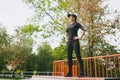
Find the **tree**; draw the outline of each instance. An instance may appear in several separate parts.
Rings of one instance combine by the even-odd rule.
[[[11,65],[13,70],[17,68],[17,69],[24,64],[31,54],[32,52],[32,48],[31,44],[32,46],[31,41],[29,37],[23,37],[23,36],[19,38],[17,36],[17,40],[15,37],[13,40],[13,42],[11,42],[11,45],[4,47],[3,48],[2,53],[6,55],[5,56],[4,58],[7,63],[6,66],[7,66]]]
[[[11,39],[7,33],[7,32],[4,27],[1,27],[0,25],[0,48],[3,48],[1,47],[6,46],[10,44]]]
[[[39,30],[39,26],[30,24],[26,24],[28,25],[24,25],[17,28],[19,29],[14,30],[18,33],[21,34],[28,34],[32,35],[34,32],[38,32]]]
[[[52,51],[52,55],[54,58],[54,60],[62,60],[67,58],[67,54],[66,51],[67,53],[66,46],[61,44],[61,45],[57,47]]]
[[[4,69],[6,67],[5,64],[6,62],[4,60],[3,55],[0,55],[0,70],[1,72],[3,68]]]
[[[30,56],[29,54],[29,58],[28,56],[24,64],[23,65],[22,67],[21,65],[21,69],[25,71],[32,71],[37,70],[36,64],[38,64],[36,62],[37,58],[36,54],[31,54]]]
[[[106,48],[102,46],[109,46],[107,45],[109,44],[105,45],[106,43],[104,38],[106,34],[107,35],[113,33],[117,27],[117,24],[119,27],[119,17],[118,17],[114,20],[110,20],[105,17],[106,16],[110,15],[107,5],[103,3],[107,0],[52,0],[54,1],[48,0],[44,1],[34,0],[24,0],[32,7],[39,16],[37,16],[37,19],[43,20],[43,17],[46,17],[46,15],[50,17],[50,21],[46,22],[44,28],[42,28],[40,29],[44,31],[44,33],[42,34],[47,35],[45,34],[49,35],[44,37],[47,37],[51,36],[49,34],[55,34],[53,31],[53,33],[52,32],[54,29],[55,33],[56,31],[60,30],[59,33],[59,34],[62,33],[62,35],[65,31],[65,28],[62,26],[67,26],[68,24],[68,22],[66,14],[69,13],[76,13],[78,17],[78,22],[82,22],[80,23],[85,25],[83,26],[87,26],[86,27],[87,32],[84,41],[80,41],[83,43],[85,52],[84,54],[89,54],[89,56],[99,55],[105,53],[106,52],[103,52]],[[54,27],[56,26],[56,28],[59,23],[63,25],[59,25],[59,26],[58,30]],[[47,28],[47,24],[49,24],[49,28]],[[112,47],[112,51],[114,51],[114,47]],[[57,22],[57,25],[54,23]],[[48,33],[45,32],[47,32],[48,30]],[[109,48],[111,49],[110,46]],[[50,31],[51,29],[52,31]],[[103,51],[100,51],[101,50]],[[99,51],[99,54],[98,53]]]
[[[85,25],[87,30],[87,34],[85,35],[87,35],[86,39],[87,37],[87,42],[88,46],[87,44],[88,47],[85,47],[88,49],[86,49],[91,57],[95,55],[97,55],[98,49],[99,51],[100,45],[104,46],[106,46],[102,44],[105,43],[106,43],[104,39],[105,33],[107,33],[108,29],[110,33],[113,29],[112,26],[107,27],[107,24],[105,20],[107,20],[105,16],[104,18],[104,16],[108,15],[108,10],[106,9],[108,9],[107,5],[102,4],[106,1],[104,0],[76,0],[74,1],[68,1],[70,5],[71,6],[67,7],[67,11],[72,12],[74,12],[78,14],[78,21]],[[108,22],[111,24],[113,24],[110,21]],[[74,5],[71,4],[76,4],[75,8]],[[103,48],[105,47],[100,47],[102,48]],[[99,53],[102,54],[102,52]],[[98,44],[99,46],[97,46]],[[104,31],[106,32],[103,32]]]
[[[7,62],[5,60],[6,55],[5,55],[3,51],[5,50],[3,48],[9,45],[10,45],[11,39],[11,38],[7,33],[6,29],[1,25],[0,26],[0,70],[1,70],[6,67],[5,65]]]
[[[48,43],[44,43],[38,48],[38,52],[36,56],[37,60],[36,58],[36,65],[35,66],[38,71],[52,71],[52,66],[53,58],[51,54],[52,50],[50,46],[51,45],[46,44]]]
[[[39,25],[39,30],[40,30],[39,32],[40,40],[42,36],[42,40],[46,41],[44,42],[48,41],[48,40],[51,41],[54,40],[49,38],[54,36],[58,37],[61,37],[60,33],[61,35],[62,33],[61,34],[61,29],[62,29],[64,28],[60,26],[62,25],[61,22],[61,17],[63,16],[62,14],[56,14],[57,11],[55,10],[58,10],[58,13],[61,12],[61,11],[56,8],[57,4],[58,3],[54,0],[23,0],[26,4],[30,6],[30,8],[32,8],[35,12],[36,13],[34,17],[32,19],[32,23],[35,24]],[[47,40],[45,39],[47,38]]]
[[[29,36],[31,35],[17,33],[16,35],[12,36],[8,35],[6,31],[7,30],[1,29],[0,38],[1,43],[0,48],[1,61],[4,61],[0,63],[4,66],[10,66],[10,65],[12,66],[12,70],[17,69],[15,68],[20,68],[26,61],[28,59],[32,52],[32,43],[33,41],[31,37]]]

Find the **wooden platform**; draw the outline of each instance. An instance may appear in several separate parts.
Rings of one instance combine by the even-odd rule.
[[[31,80],[106,80],[103,78],[99,78],[87,77],[77,78],[79,77],[69,77],[57,76],[33,76]]]

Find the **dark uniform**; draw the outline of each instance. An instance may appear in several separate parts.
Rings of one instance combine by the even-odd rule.
[[[74,38],[75,36],[79,36],[77,34],[79,29],[84,30],[85,31],[84,27],[79,23],[76,22],[70,25],[66,28],[66,31],[68,34],[67,40],[68,38],[67,46],[68,60],[69,73],[72,73],[72,55],[73,49],[75,51],[76,55],[77,58],[80,65],[80,75],[84,76],[82,75],[84,75],[84,71],[83,62],[81,58],[80,51],[80,46],[78,38],[76,41]]]

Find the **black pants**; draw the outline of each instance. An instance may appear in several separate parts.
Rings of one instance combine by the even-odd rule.
[[[84,71],[83,62],[81,58],[80,51],[80,47],[79,40],[69,40],[67,43],[67,47],[68,61],[68,65],[69,73],[72,73],[72,57],[73,49],[75,51],[77,59],[79,63],[80,67],[80,74],[83,75],[84,75]]]

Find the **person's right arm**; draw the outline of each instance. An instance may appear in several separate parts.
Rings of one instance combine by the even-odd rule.
[[[68,33],[66,31],[65,36],[65,41],[68,42]]]

